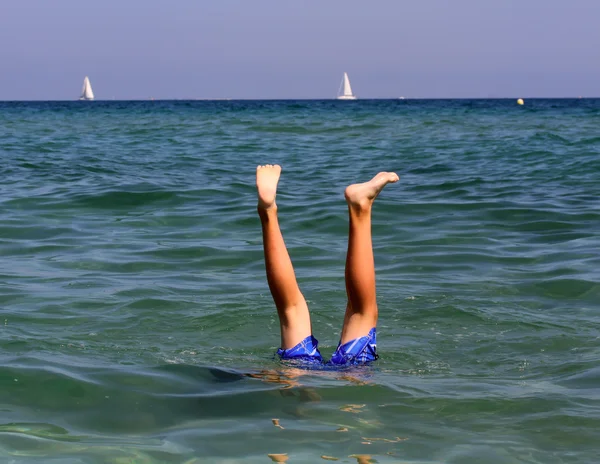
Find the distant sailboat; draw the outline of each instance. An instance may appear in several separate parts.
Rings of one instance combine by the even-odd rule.
[[[357,96],[353,95],[348,75],[345,71],[344,73],[342,82],[338,91],[338,95],[337,99],[342,100],[356,100]],[[340,89],[341,91],[343,87],[343,91],[340,95]]]
[[[79,99],[79,100],[83,100],[88,101],[94,100],[94,96],[90,81],[88,77],[86,76],[83,83],[82,93]]]

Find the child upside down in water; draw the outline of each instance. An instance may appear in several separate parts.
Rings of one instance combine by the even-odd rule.
[[[388,183],[395,183],[400,179],[395,173],[381,172],[367,182],[348,186],[345,191],[349,214],[349,235],[345,274],[346,290],[348,300],[339,344],[329,364],[338,365],[363,364],[377,359],[376,346],[376,326],[378,314],[376,298],[375,273],[371,234],[371,210],[375,198]],[[292,264],[278,224],[277,207],[275,200],[281,169],[279,165],[257,166],[256,177],[258,196],[258,213],[261,220],[266,271],[268,283],[279,317],[281,333],[281,347],[277,352],[281,359],[298,360],[321,363],[323,359],[318,349],[318,342],[312,335],[310,316],[306,301],[298,286]]]

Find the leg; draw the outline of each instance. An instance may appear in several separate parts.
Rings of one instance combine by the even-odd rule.
[[[349,210],[349,236],[345,275],[348,300],[341,337],[341,344],[367,335],[372,328],[376,326],[378,313],[376,298],[375,273],[371,233],[371,211],[373,202],[385,185],[396,182],[400,179],[395,173],[381,172],[368,182],[360,184],[353,184],[346,188],[345,195]]]
[[[258,212],[262,225],[263,243],[266,271],[268,283],[279,317],[281,332],[281,348],[286,349],[292,348],[311,334],[311,327],[309,311],[305,300],[298,286],[292,264],[278,224],[277,207],[275,200],[277,186],[282,168],[278,165],[257,166],[256,179],[258,194]]]

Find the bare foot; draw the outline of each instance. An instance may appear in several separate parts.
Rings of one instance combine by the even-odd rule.
[[[398,174],[391,172],[380,172],[368,182],[350,185],[346,188],[345,193],[346,200],[351,207],[359,209],[367,208],[371,206],[374,200],[383,188],[389,183],[396,183],[399,179]]]
[[[262,166],[257,166],[256,177],[256,182],[258,193],[258,207],[265,210],[276,206],[275,201],[278,181],[281,173],[281,166],[277,165],[264,165]]]

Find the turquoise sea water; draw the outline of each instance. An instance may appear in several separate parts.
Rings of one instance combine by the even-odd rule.
[[[594,463],[600,457],[600,100],[527,100],[522,108],[514,100],[404,101],[91,102],[0,103],[0,462],[269,463],[269,454],[286,453],[290,464],[326,462],[322,456],[339,458],[338,462],[419,463]],[[342,190],[350,183],[367,180],[379,170],[395,170],[402,180],[385,188],[374,207],[373,230],[380,314],[378,333],[379,362],[367,368],[336,372],[296,371],[272,359],[279,340],[278,323],[264,274],[260,228],[255,209],[254,166],[269,162],[284,166],[278,198],[281,225],[323,354],[330,355],[337,344],[345,305],[344,273],[348,218]]]

